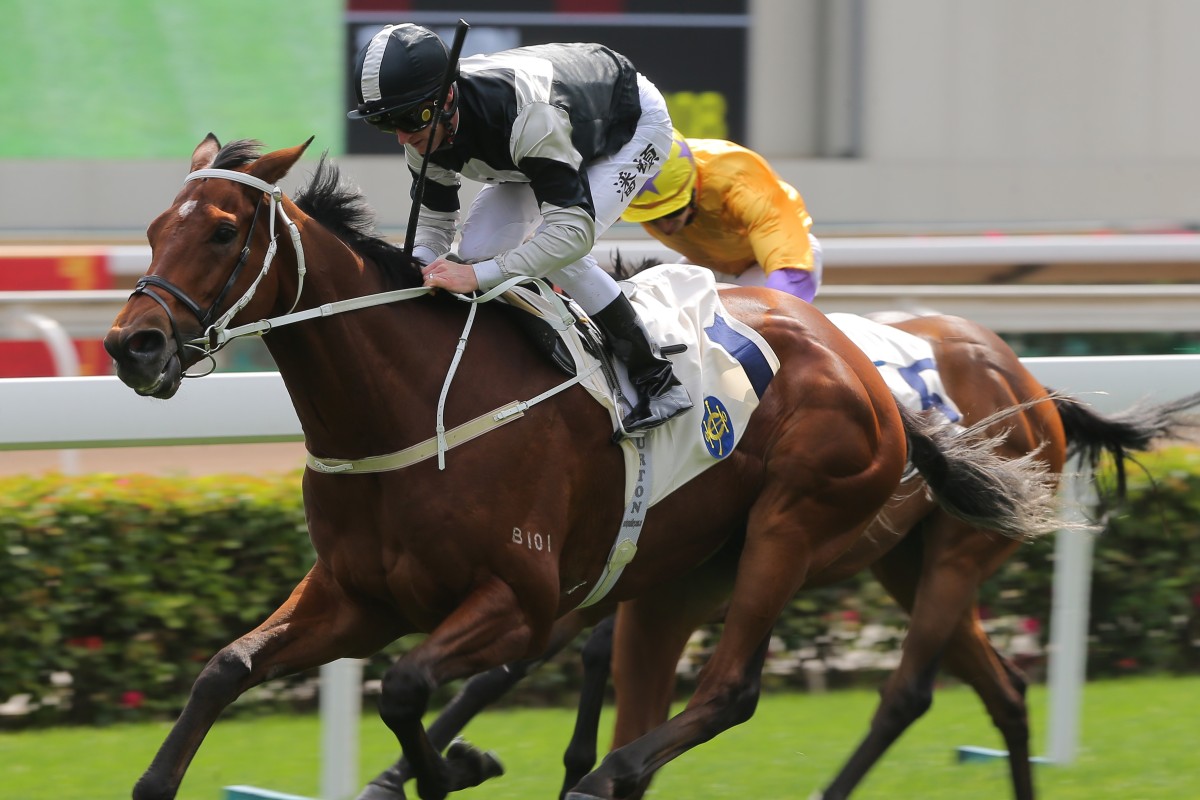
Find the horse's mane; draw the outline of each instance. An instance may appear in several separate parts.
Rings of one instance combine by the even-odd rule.
[[[255,161],[260,157],[262,145],[258,140],[248,139],[244,139],[231,142],[220,148],[211,166],[220,169],[235,169]]]
[[[344,242],[359,255],[376,263],[390,280],[403,289],[418,286],[422,283],[419,264],[404,257],[403,249],[381,238],[375,230],[375,215],[358,188],[342,181],[340,170],[324,152],[308,184],[292,196],[298,207]],[[212,167],[233,169],[252,162],[260,156],[262,145],[258,140],[244,139],[231,142],[219,150]]]
[[[612,274],[617,281],[626,280],[643,271],[662,263],[650,258],[643,258],[643,260],[634,264],[626,264],[618,250],[613,254],[612,263]]]

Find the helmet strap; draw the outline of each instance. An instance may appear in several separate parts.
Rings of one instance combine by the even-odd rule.
[[[455,124],[455,118],[459,108],[459,95],[457,86],[457,82],[451,83],[451,95],[449,108],[444,110],[441,121],[445,128],[446,135],[445,140],[446,144],[453,145],[457,127]]]

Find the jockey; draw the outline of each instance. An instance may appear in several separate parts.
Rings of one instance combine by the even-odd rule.
[[[799,193],[779,176],[760,155],[729,141],[704,139],[686,139],[676,130],[669,156],[661,171],[643,186],[621,217],[626,221],[642,223],[647,232],[690,262],[733,277],[733,282],[743,285],[764,285],[787,292],[812,303],[821,282],[822,264],[820,244],[810,231],[812,220]]]
[[[446,101],[443,126],[431,127],[436,98],[449,64],[447,48],[433,31],[411,24],[384,26],[357,55],[353,73],[359,104],[347,114],[394,136],[403,147],[414,186],[426,150],[431,152],[412,253],[422,262],[425,285],[462,293],[490,289],[514,276],[547,277],[567,292],[602,329],[638,392],[637,404],[622,423],[626,431],[655,427],[692,407],[691,399],[613,278],[601,268],[590,252],[597,238],[615,222],[646,179],[656,172],[671,144],[672,124],[662,95],[625,57],[599,44],[547,44],[464,58]],[[458,253],[469,265],[447,260],[458,225],[460,176],[485,183],[465,216]]]

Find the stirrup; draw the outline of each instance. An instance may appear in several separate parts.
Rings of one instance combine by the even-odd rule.
[[[685,387],[677,384],[657,397],[641,400],[633,410],[620,421],[620,429],[613,435],[613,441],[617,443],[626,438],[642,438],[646,432],[662,425],[692,408],[693,404]]]

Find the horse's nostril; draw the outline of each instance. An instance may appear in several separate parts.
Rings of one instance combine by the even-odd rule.
[[[162,332],[155,330],[147,330],[138,332],[130,336],[127,343],[127,352],[131,355],[143,358],[160,353],[165,346],[166,338]]]

